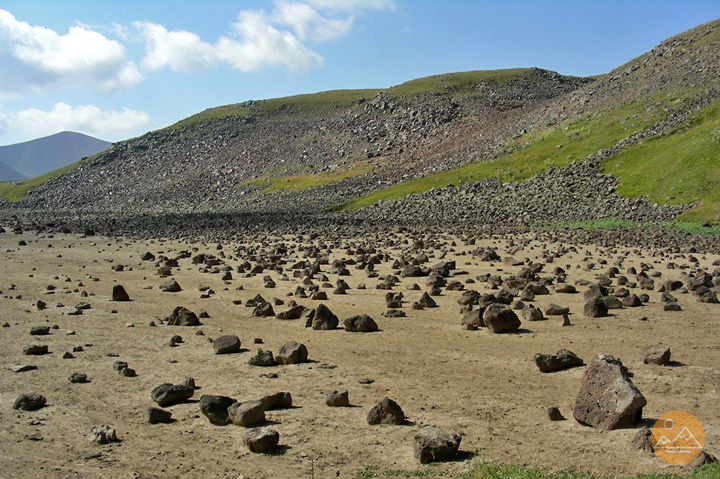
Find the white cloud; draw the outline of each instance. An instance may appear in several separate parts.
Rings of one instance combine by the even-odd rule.
[[[126,58],[124,47],[119,43],[81,25],[70,28],[67,34],[61,35],[45,27],[32,26],[25,22],[19,21],[8,11],[0,9],[0,61],[3,66],[0,72],[0,90],[13,92],[43,87],[54,84],[80,84],[103,90],[110,90],[134,85],[143,79],[134,63]]]
[[[202,41],[198,35],[185,31],[174,31],[170,32],[160,25],[147,22],[136,22],[132,25],[140,31],[145,39],[147,52],[142,62],[144,67],[154,70],[167,66],[176,71],[194,72],[212,66],[216,61],[216,54],[212,45]]]
[[[277,0],[271,12],[246,10],[240,11],[228,34],[220,37],[215,43],[205,41],[195,33],[181,30],[169,31],[161,25],[148,22],[134,22],[133,27],[145,39],[146,55],[142,61],[143,67],[153,70],[168,67],[175,71],[194,72],[221,64],[225,64],[236,70],[246,72],[269,68],[285,68],[298,73],[323,64],[323,57],[308,46],[308,42],[320,43],[346,35],[350,32],[357,14],[369,9],[392,10],[395,4],[387,0],[313,0],[299,1]],[[115,27],[119,31],[125,36],[122,28]]]
[[[34,138],[45,136],[63,131],[76,131],[99,137],[107,137],[115,133],[132,131],[150,125],[150,119],[146,112],[125,108],[121,111],[111,110],[103,110],[93,105],[88,105],[73,107],[60,101],[49,111],[32,108],[6,115],[5,120],[8,129],[19,130],[29,137]],[[0,117],[0,125],[2,122],[2,117]]]

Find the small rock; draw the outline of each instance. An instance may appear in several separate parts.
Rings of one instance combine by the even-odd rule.
[[[131,301],[128,294],[122,285],[114,285],[112,292],[112,301],[117,302],[124,302]]]
[[[405,420],[405,416],[400,406],[394,401],[386,397],[379,403],[370,410],[367,416],[367,421],[369,425],[386,424],[397,425],[402,424]]]
[[[275,365],[275,360],[272,351],[259,349],[258,350],[257,354],[253,356],[248,360],[248,364],[254,366],[268,367]]]
[[[23,355],[43,355],[48,354],[48,345],[30,345],[23,347]]]
[[[657,344],[646,347],[643,352],[643,363],[646,364],[666,365],[670,362],[671,352],[669,347],[665,346],[661,343],[657,343]]]
[[[49,335],[50,333],[50,327],[48,326],[33,326],[30,331],[30,335]]]
[[[553,354],[543,354],[539,353],[534,356],[535,363],[541,372],[547,373],[584,365],[584,361],[574,353],[566,349],[562,349]]]
[[[654,451],[652,444],[652,430],[647,427],[643,427],[638,430],[636,435],[630,440],[629,444],[631,448],[645,452],[649,453],[653,453]]]
[[[233,424],[245,427],[250,427],[265,422],[265,412],[263,404],[261,401],[247,401],[242,403],[236,403],[228,407],[228,418]]]
[[[256,452],[260,453],[272,451],[276,448],[279,442],[279,434],[277,431],[267,428],[260,428],[256,429],[253,429],[247,432],[243,436],[243,442],[251,452]]]
[[[72,373],[68,378],[70,383],[87,383],[88,381],[87,375],[83,373]]]
[[[215,355],[224,354],[236,353],[240,351],[241,343],[240,339],[234,335],[226,335],[218,338],[213,341],[213,347]]]
[[[175,385],[168,383],[164,383],[151,390],[151,397],[159,406],[163,407],[183,402],[190,398],[194,395],[194,389],[190,387],[182,385]]]
[[[550,421],[558,421],[565,420],[565,418],[564,417],[556,406],[552,406],[547,408],[546,412]]]
[[[106,444],[112,442],[119,442],[115,429],[108,426],[102,425],[96,425],[91,427],[91,432],[89,438],[90,441],[99,444]]]
[[[226,396],[212,395],[202,395],[199,403],[199,407],[202,414],[206,416],[212,424],[221,425],[225,425],[231,422],[228,416],[228,408],[232,405],[236,403],[235,399]]]
[[[145,421],[150,424],[163,423],[170,423],[172,419],[172,412],[160,408],[154,407],[147,407],[144,412]]]
[[[461,436],[453,432],[447,432],[436,426],[426,426],[414,435],[414,445],[413,449],[415,458],[422,464],[433,462],[449,460],[456,458],[461,440]]]
[[[13,405],[13,409],[16,410],[33,411],[41,408],[46,405],[46,398],[40,394],[30,393],[26,393],[20,395],[15,401]]]
[[[308,351],[305,345],[292,341],[288,341],[280,349],[275,359],[275,363],[283,365],[302,363],[308,360]]]
[[[346,390],[340,392],[334,391],[328,395],[325,402],[328,406],[333,407],[350,407],[348,391]]]

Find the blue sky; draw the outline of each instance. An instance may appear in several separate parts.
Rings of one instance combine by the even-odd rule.
[[[662,40],[700,24],[720,17],[720,0],[647,1],[583,0],[442,0],[278,0],[274,1],[96,0],[4,0],[0,6],[0,145],[17,143],[66,130],[78,131],[110,141],[126,139],[170,124],[206,108],[253,99],[263,99],[335,89],[388,87],[414,78],[448,72],[535,66],[577,76],[603,74],[652,48]]]

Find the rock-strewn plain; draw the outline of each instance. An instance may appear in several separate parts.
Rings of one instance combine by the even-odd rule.
[[[720,305],[698,301],[698,290],[717,291],[720,256],[690,249],[610,247],[544,241],[534,235],[468,238],[430,233],[418,235],[392,231],[345,237],[247,235],[237,241],[166,240],[6,231],[0,234],[0,323],[0,434],[4,473],[14,477],[239,477],[309,477],[313,468],[323,476],[348,477],[370,463],[385,469],[422,469],[413,452],[415,436],[427,425],[456,433],[462,438],[458,461],[435,463],[436,470],[458,475],[474,458],[621,475],[667,470],[660,459],[625,447],[638,431],[630,427],[605,432],[574,421],[573,410],[586,365],[544,374],[535,365],[535,354],[570,349],[587,364],[599,353],[619,358],[647,402],[639,425],[651,427],[655,418],[676,408],[690,411],[702,421],[710,453],[720,437],[720,414],[717,409],[720,354],[714,340]],[[278,433],[279,443],[270,454],[253,453],[243,442],[247,427],[213,424],[200,409],[200,397],[222,396],[241,403],[264,404],[266,426]],[[494,335],[485,327],[465,330],[461,320],[474,301],[516,301],[525,290],[523,302],[545,311],[551,303],[570,309],[568,327],[559,315],[522,323],[516,332]],[[326,331],[305,327],[306,321],[252,316],[260,295],[279,314],[299,304],[313,310],[323,303],[340,320],[337,328]],[[592,318],[584,316],[585,291],[600,281],[593,294],[610,294],[622,288],[647,300],[637,307],[610,310],[608,317]],[[247,363],[259,348],[277,353],[291,341],[307,348],[306,362],[257,367]],[[147,408],[157,407],[150,393],[165,382],[196,394],[164,407],[172,416],[149,425]],[[367,413],[386,396],[398,403],[407,419],[400,425],[368,425]],[[201,326],[172,326],[163,320],[179,304],[203,317]],[[643,363],[646,347],[659,341],[672,349],[672,361],[664,366]],[[365,313],[377,322],[378,332],[345,332],[344,320]],[[211,339],[236,335],[244,346],[233,354],[215,355]],[[47,402],[34,412],[12,409],[20,394],[41,394]],[[100,424],[115,430],[118,441],[100,445],[87,439],[92,428]],[[385,317],[387,292],[402,293],[399,318]],[[348,391],[352,407],[328,407],[325,400],[335,391]],[[173,293],[161,292],[165,264],[183,290]],[[402,269],[414,262],[439,276],[400,277]],[[292,394],[292,407],[272,407],[263,400],[280,392]],[[664,285],[669,286],[682,311],[664,311]],[[414,309],[411,305],[432,289],[437,308]],[[299,287],[327,292],[323,301],[295,294]],[[24,356],[24,345],[48,346],[48,355]],[[112,301],[113,288],[121,283],[131,301]],[[547,410],[554,405],[567,420],[549,421]],[[37,326],[50,326],[49,335],[30,335]],[[86,382],[68,382],[71,373],[86,374]],[[332,293],[341,278],[346,284],[345,294]],[[561,293],[565,284],[575,285],[578,294]],[[221,279],[228,267],[233,279]],[[132,367],[135,376],[119,374]]]

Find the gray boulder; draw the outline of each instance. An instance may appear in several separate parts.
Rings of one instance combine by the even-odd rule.
[[[643,352],[643,363],[646,364],[667,365],[670,361],[671,353],[670,348],[666,346],[661,343],[657,343],[657,344],[646,347]]]
[[[254,366],[268,367],[275,365],[275,359],[271,350],[266,350],[258,349],[257,354],[253,356],[248,360],[248,364]]]
[[[334,314],[323,304],[319,304],[315,311],[312,321],[312,330],[331,330],[337,328],[339,321],[338,317]]]
[[[164,292],[178,292],[182,290],[182,289],[179,284],[176,280],[172,279],[172,280],[167,281],[160,285],[159,289]]]
[[[33,411],[41,408],[46,405],[46,398],[40,394],[30,393],[26,393],[20,395],[13,404],[13,409],[16,410]]]
[[[164,319],[168,325],[175,326],[196,326],[201,324],[196,314],[186,308],[179,306],[177,306],[169,316]]]
[[[267,428],[256,428],[258,429],[253,429],[247,432],[243,435],[243,442],[251,452],[256,452],[260,453],[269,452],[277,448],[279,441],[279,434],[277,431]]]
[[[326,404],[331,407],[350,407],[349,394],[347,390],[343,391],[334,391],[330,393],[326,399]]]
[[[250,427],[262,423],[266,421],[264,407],[262,401],[245,401],[247,402],[233,404],[227,408],[228,419],[234,424],[245,427]]]
[[[584,316],[592,318],[605,317],[608,313],[608,307],[607,303],[605,299],[601,297],[593,297],[585,303],[584,308]]]
[[[172,412],[160,408],[154,407],[149,407],[145,409],[144,414],[145,421],[149,424],[163,423],[167,423],[171,422],[172,418]]]

